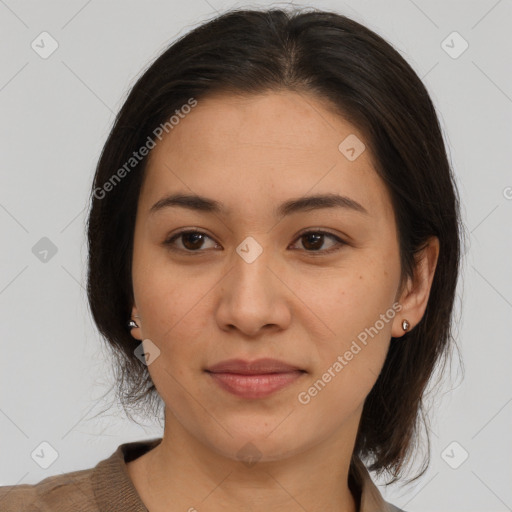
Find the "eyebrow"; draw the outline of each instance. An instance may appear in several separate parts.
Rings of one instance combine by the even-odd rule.
[[[344,208],[364,214],[369,215],[368,211],[358,202],[346,196],[331,193],[327,194],[320,194],[292,199],[284,202],[275,209],[275,213],[277,217],[282,217],[299,212],[328,208]],[[195,211],[217,214],[229,214],[228,210],[218,201],[200,195],[185,193],[177,193],[166,196],[155,203],[150,209],[150,214],[157,212],[170,207],[179,207]]]

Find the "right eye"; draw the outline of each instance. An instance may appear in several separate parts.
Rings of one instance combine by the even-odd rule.
[[[182,231],[171,236],[171,237],[164,241],[164,245],[168,246],[172,250],[186,252],[204,252],[199,250],[203,247],[205,239],[209,239],[213,241],[213,239],[203,232],[195,230],[184,230]],[[183,247],[176,246],[176,241],[181,238],[181,246]]]

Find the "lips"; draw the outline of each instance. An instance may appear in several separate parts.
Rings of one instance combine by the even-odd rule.
[[[279,360],[267,358],[263,358],[250,362],[239,359],[232,359],[221,362],[209,367],[206,371],[213,373],[233,373],[243,375],[257,375],[273,373],[285,373],[297,371],[303,371],[298,367]]]
[[[206,371],[220,388],[243,399],[253,399],[264,398],[288,386],[303,376],[306,372],[298,367],[279,360],[265,358],[250,362],[239,359],[226,360],[209,367]]]

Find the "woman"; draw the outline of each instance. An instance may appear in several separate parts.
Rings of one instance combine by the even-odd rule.
[[[366,469],[400,478],[413,455],[423,394],[433,370],[450,348],[452,310],[459,267],[459,202],[435,110],[424,85],[396,50],[369,29],[341,15],[324,11],[232,10],[202,25],[171,45],[141,76],[125,101],[101,155],[93,184],[88,229],[89,253],[88,296],[94,320],[118,358],[120,399],[125,407],[162,403],[166,412],[163,438],[124,444],[94,468],[47,478],[38,484],[3,487],[0,493],[1,510],[159,511],[198,510],[324,511],[369,512],[399,510],[384,501]]]

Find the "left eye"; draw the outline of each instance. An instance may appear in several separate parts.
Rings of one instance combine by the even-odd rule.
[[[329,253],[339,249],[336,245],[342,246],[346,243],[338,237],[330,233],[322,231],[309,231],[301,234],[295,241],[304,240],[302,245],[306,248],[306,252],[312,252]],[[163,243],[173,250],[179,250],[187,252],[201,252],[205,239],[209,239],[213,241],[213,239],[204,233],[199,231],[194,231],[190,230],[181,232],[174,235]],[[336,243],[326,250],[320,250],[324,244],[325,238],[329,238]],[[175,242],[180,239],[182,247],[176,246]]]
[[[330,253],[340,249],[336,245],[341,246],[345,244],[343,240],[336,236],[330,233],[322,231],[309,231],[303,233],[299,236],[297,240],[305,239],[305,242],[303,242],[303,247],[309,247],[313,250],[308,250],[305,252],[313,252]],[[321,251],[319,249],[324,243],[324,239],[327,237],[336,242],[331,248]]]

